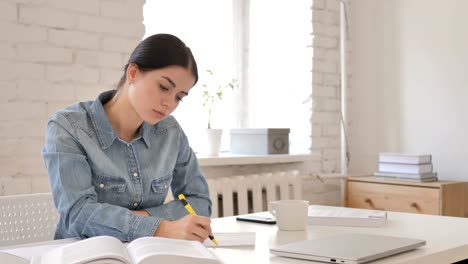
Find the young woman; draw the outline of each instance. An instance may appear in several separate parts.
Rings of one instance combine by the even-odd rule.
[[[80,102],[55,113],[49,120],[42,154],[47,168],[54,200],[60,214],[55,238],[79,237],[83,238],[104,235],[113,236],[123,241],[130,241],[145,236],[156,236],[203,241],[211,234],[210,222],[211,206],[207,184],[199,168],[196,156],[190,147],[186,136],[177,122],[170,114],[174,111],[198,80],[197,65],[189,48],[177,37],[167,34],[157,34],[144,39],[133,51],[116,90],[104,92],[94,101]],[[170,186],[175,197],[182,194],[200,216],[189,215],[179,199],[163,204]]]

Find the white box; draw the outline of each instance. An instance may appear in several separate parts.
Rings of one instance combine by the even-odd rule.
[[[231,153],[234,154],[258,155],[279,154],[289,154],[289,136],[290,128],[247,128],[245,129],[230,129],[231,141]]]

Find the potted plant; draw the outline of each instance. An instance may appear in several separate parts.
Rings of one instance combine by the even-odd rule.
[[[212,127],[213,115],[214,110],[223,99],[223,95],[228,89],[233,90],[235,87],[235,80],[224,82],[217,79],[212,70],[206,70],[207,75],[206,83],[202,84],[202,88],[203,106],[206,112],[207,116],[207,122],[206,131],[207,141],[205,150],[205,154],[210,156],[214,156],[218,155],[220,149],[222,133],[222,129],[216,129]]]

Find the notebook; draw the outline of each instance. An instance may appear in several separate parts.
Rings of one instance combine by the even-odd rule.
[[[353,264],[359,264],[368,262],[373,260],[392,255],[411,250],[426,244],[424,240],[408,238],[377,235],[359,234],[343,234],[329,237],[290,243],[270,248],[270,253],[280,256],[302,259],[312,260],[330,263]]]

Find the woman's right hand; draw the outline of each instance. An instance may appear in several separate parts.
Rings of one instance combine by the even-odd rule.
[[[180,219],[172,221],[163,220],[160,224],[154,235],[154,236],[178,239],[192,240],[196,240],[201,242],[205,241],[212,232],[210,225],[211,219],[207,217],[202,216],[190,215],[186,215]]]

